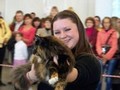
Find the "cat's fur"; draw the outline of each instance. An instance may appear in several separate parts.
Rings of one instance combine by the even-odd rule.
[[[66,82],[66,78],[69,72],[71,72],[72,68],[74,67],[75,61],[74,57],[70,49],[62,42],[53,36],[43,37],[36,36],[34,48],[32,57],[31,58],[30,63],[21,66],[15,69],[13,75],[13,82],[17,88],[19,88],[21,90],[27,90],[29,86],[29,82],[27,81],[25,76],[28,71],[30,71],[31,65],[33,63],[34,63],[36,75],[38,79],[38,81],[45,81],[47,76],[51,77],[53,73],[58,73],[58,81],[54,84],[55,90],[64,90],[65,87],[67,83]],[[56,56],[59,58],[57,59],[58,65],[53,61],[53,57],[54,57]]]

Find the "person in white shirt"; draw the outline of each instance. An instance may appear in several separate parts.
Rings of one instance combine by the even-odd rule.
[[[23,40],[22,39],[23,35],[21,34],[23,33],[17,32],[15,34],[15,39],[16,41],[14,51],[14,59],[13,63],[14,67],[19,66],[26,63],[28,56],[27,46]]]
[[[8,52],[9,54],[7,55],[10,55],[11,59],[10,57],[11,64],[13,64],[14,52],[14,48],[15,40],[14,33],[16,32],[23,26],[24,22],[23,17],[24,19],[24,15],[23,11],[19,10],[17,12],[16,10],[15,17],[14,15],[13,20],[9,27],[10,27],[10,29],[12,32],[12,36],[9,41],[7,45]],[[8,62],[9,62],[9,61],[8,60]]]

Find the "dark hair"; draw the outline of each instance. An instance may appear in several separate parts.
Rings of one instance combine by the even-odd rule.
[[[85,26],[88,20],[92,21],[93,25],[94,28],[95,26],[95,22],[93,17],[88,17],[85,21]]]
[[[41,28],[41,19],[39,17],[35,17],[32,21],[32,24],[35,28],[34,22],[38,21],[39,23],[40,21],[40,26],[39,24],[38,28]]]
[[[117,20],[119,18],[115,16],[114,16],[110,18],[113,20]]]
[[[100,17],[98,16],[94,16],[94,18],[98,18],[99,21],[101,21]]]
[[[50,9],[54,9],[58,10],[57,6],[54,6]]]
[[[68,10],[66,10],[59,12],[53,19],[52,24],[51,28],[52,26],[52,35],[53,33],[53,25],[56,20],[61,19],[67,19],[67,18],[71,20],[71,21],[77,25],[79,36],[79,40],[75,48],[74,49],[74,55],[76,56],[83,53],[92,53],[92,51],[89,44],[88,40],[87,40],[85,32],[84,27],[80,19],[77,14],[73,12]]]
[[[23,14],[23,11],[19,10],[15,12],[17,13],[15,14],[19,13]]]
[[[20,32],[15,32],[14,36],[16,37],[16,35],[21,35],[19,36],[23,37],[23,34]]]
[[[52,18],[48,17],[47,17],[43,20],[45,21],[43,22],[48,21],[52,22]]]
[[[116,31],[117,27],[117,23],[118,17],[113,16],[112,18],[111,16],[112,29],[113,27]]]
[[[36,15],[35,12],[32,12],[30,13]]]
[[[2,15],[1,17],[0,15],[0,19],[3,19]]]
[[[113,28],[112,27],[112,21],[110,17],[104,17],[102,21],[102,27],[104,28],[104,24],[103,26],[104,22],[104,20],[107,19],[109,20],[110,25],[109,29]]]
[[[31,19],[32,19],[31,15],[27,13],[27,14],[24,15],[24,21],[27,17]]]

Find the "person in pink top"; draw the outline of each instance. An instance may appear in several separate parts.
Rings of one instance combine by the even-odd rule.
[[[87,36],[87,37],[91,46],[91,47],[93,51],[95,55],[96,53],[96,42],[97,34],[97,30],[95,28],[95,23],[94,18],[90,17],[89,17],[85,20],[86,30],[85,28]]]
[[[118,45],[117,47],[118,40],[117,33],[113,28],[112,30],[111,18],[107,17],[105,17],[102,22],[103,28],[103,30],[99,32],[98,31],[96,46],[96,50],[98,55],[101,59],[104,66],[103,70],[105,74],[111,75],[112,74],[114,69],[116,65],[117,60],[114,58],[115,53],[116,53]],[[111,80],[113,79],[109,78],[106,78],[106,90],[110,90],[111,88]],[[110,48],[107,50],[106,47]],[[99,90],[101,90],[100,88]]]
[[[28,59],[29,59],[32,53],[33,45],[34,38],[35,36],[36,30],[32,25],[32,18],[30,14],[25,14],[24,19],[24,25],[19,29],[19,33],[20,31],[23,35],[23,40],[26,44],[28,48]]]

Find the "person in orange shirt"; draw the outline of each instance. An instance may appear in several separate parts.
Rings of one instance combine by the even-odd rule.
[[[111,75],[115,67],[116,63],[117,60],[114,58],[115,53],[116,53],[118,45],[117,47],[118,40],[117,33],[113,28],[112,30],[111,18],[107,17],[105,17],[102,22],[103,28],[104,29],[100,32],[98,32],[96,44],[96,50],[98,55],[102,60],[102,62],[104,66],[103,70],[107,72],[104,73]],[[110,90],[111,86],[111,78],[106,78],[106,90]],[[107,51],[106,47],[109,46],[108,48],[109,48]]]

